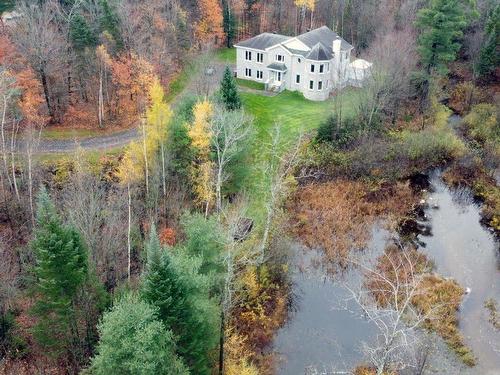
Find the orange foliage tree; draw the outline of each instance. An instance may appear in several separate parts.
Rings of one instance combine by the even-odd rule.
[[[212,42],[217,45],[223,42],[224,38],[222,9],[218,0],[199,0],[200,17],[195,29],[197,39],[202,43],[210,43]]]
[[[116,86],[116,93],[115,102],[112,106],[116,112],[114,114],[121,123],[128,123],[137,121],[139,115],[144,112],[147,104],[148,92],[153,82],[154,76],[152,67],[150,63],[136,54],[123,54],[116,60],[112,62],[111,68],[113,77],[113,81]]]

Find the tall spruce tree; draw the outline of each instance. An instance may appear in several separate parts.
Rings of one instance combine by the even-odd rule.
[[[223,77],[221,83],[220,90],[220,94],[223,102],[227,110],[235,110],[241,108],[241,100],[237,88],[235,80],[231,72],[230,67],[226,66]]]
[[[158,309],[158,317],[164,323],[166,328],[172,330],[177,340],[177,352],[195,374],[209,374],[211,366],[209,352],[217,343],[217,318],[218,314],[216,306],[209,298],[205,278],[197,273],[200,263],[197,259],[188,259],[161,248],[155,228],[153,226],[147,248],[147,264],[142,287],[142,299]]]
[[[165,325],[157,319],[157,310],[151,306],[131,295],[125,295],[115,305],[112,310],[105,314],[99,326],[100,340],[97,349],[97,355],[93,358],[88,374],[99,375],[119,374],[124,375],[185,375],[189,373],[182,361],[175,353],[175,339],[171,331],[166,329]]]
[[[467,1],[461,0],[430,0],[429,6],[419,11],[417,17],[417,25],[420,30],[419,45],[418,49],[420,54],[422,66],[429,76],[434,70],[441,74],[446,74],[448,71],[448,64],[456,59],[456,54],[461,47],[460,40],[463,35],[463,30],[467,24],[466,15],[466,6]]]
[[[31,244],[35,257],[34,273],[36,280],[34,286],[35,295],[37,299],[32,311],[37,319],[37,323],[34,328],[34,334],[37,341],[51,355],[57,357],[62,354],[75,353],[75,342],[79,342],[77,314],[75,305],[80,291],[88,275],[87,250],[80,235],[74,228],[63,225],[46,190],[43,187],[38,196],[35,238]],[[78,362],[78,358],[69,359]]]
[[[101,0],[100,4],[102,11],[102,15],[100,21],[102,31],[106,31],[113,38],[116,45],[116,50],[121,50],[123,47],[123,41],[120,32],[119,28],[120,22],[118,16],[113,8],[109,3],[108,0]]]
[[[477,68],[478,72],[481,77],[486,77],[492,74],[500,65],[500,5],[498,5],[490,12],[485,29],[485,43],[481,49]]]
[[[94,32],[90,27],[85,19],[82,15],[78,14],[71,18],[70,29],[70,37],[73,47],[78,51],[83,51],[87,47],[92,47],[97,45],[97,37]]]
[[[231,48],[233,44],[233,40],[235,35],[236,29],[236,19],[232,10],[229,0],[223,0],[223,25],[224,33],[226,37],[226,44],[227,48]]]

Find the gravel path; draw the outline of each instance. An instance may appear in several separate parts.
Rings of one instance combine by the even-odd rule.
[[[59,140],[53,139],[41,139],[36,154],[66,153],[73,152],[78,146],[86,150],[104,150],[124,146],[141,136],[138,128],[133,128],[106,135],[76,139],[63,139]],[[173,110],[176,107],[184,96],[190,93],[201,95],[209,95],[217,88],[224,70],[225,64],[218,61],[213,61],[210,65],[214,70],[214,74],[206,77],[204,68],[199,69],[200,72],[193,76],[189,84],[184,89],[170,104]],[[18,143],[18,150],[23,150],[23,143],[22,141]]]

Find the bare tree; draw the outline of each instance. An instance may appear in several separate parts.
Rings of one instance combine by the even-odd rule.
[[[364,278],[360,278],[357,285],[344,284],[349,294],[348,301],[353,301],[361,310],[365,318],[376,326],[378,333],[373,343],[363,343],[363,350],[371,364],[375,367],[377,375],[381,375],[387,371],[398,371],[409,368],[416,368],[420,365],[417,356],[421,340],[424,334],[420,329],[426,321],[433,318],[433,308],[429,313],[424,313],[415,307],[414,302],[416,297],[425,295],[426,291],[422,283],[425,276],[421,269],[428,269],[427,258],[413,249],[404,248],[399,242],[397,246],[391,246],[376,260],[377,264],[367,264],[354,259],[350,260],[352,264],[360,269]]]
[[[266,216],[264,224],[263,232],[258,251],[258,259],[259,263],[264,262],[266,249],[268,245],[269,238],[274,219],[277,215],[278,207],[286,195],[290,185],[292,174],[299,160],[299,155],[300,149],[303,144],[303,138],[301,135],[294,145],[293,142],[283,142],[281,131],[281,124],[275,123],[270,136],[272,140],[268,146],[268,151],[270,155],[269,162],[263,170],[263,180],[268,181],[266,188],[268,196],[266,198],[264,203],[266,212]]]
[[[227,179],[228,175],[227,170],[227,166],[240,151],[242,142],[246,140],[250,133],[252,125],[251,119],[242,111],[227,111],[218,107],[215,112],[210,122],[210,129],[212,134],[213,146],[215,150],[216,158],[215,188],[216,194],[216,209],[219,214],[222,208],[222,185]]]
[[[363,90],[359,90],[359,98],[358,111],[362,118],[366,128],[370,128],[376,116],[385,113],[392,114],[392,118],[394,119],[400,106],[401,101],[405,100],[410,94],[410,74],[414,70],[416,62],[415,37],[412,31],[409,28],[404,30],[393,30],[383,34],[375,40],[369,52],[368,57],[373,63],[370,73],[364,83]]]
[[[44,96],[46,103],[49,115],[53,118],[55,114],[55,103],[52,102],[51,89],[51,76],[57,72],[57,68],[64,60],[61,53],[66,50],[65,46],[65,42],[58,30],[55,23],[55,19],[58,12],[58,7],[57,3],[53,1],[39,2],[33,2],[24,0],[18,6],[18,11],[22,15],[12,31],[12,38],[16,44],[19,50],[29,63],[38,76],[42,84]]]

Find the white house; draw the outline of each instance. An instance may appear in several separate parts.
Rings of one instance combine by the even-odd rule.
[[[295,37],[291,37],[272,33],[264,33],[236,44],[237,56],[237,67],[236,74],[238,78],[246,79],[264,83],[267,90],[280,92],[285,89],[293,91],[301,91],[307,99],[319,101],[326,100],[334,88],[342,88],[348,85],[360,86],[361,81],[368,75],[367,71],[372,67],[370,63],[350,62],[352,46],[328,27],[324,26]]]

